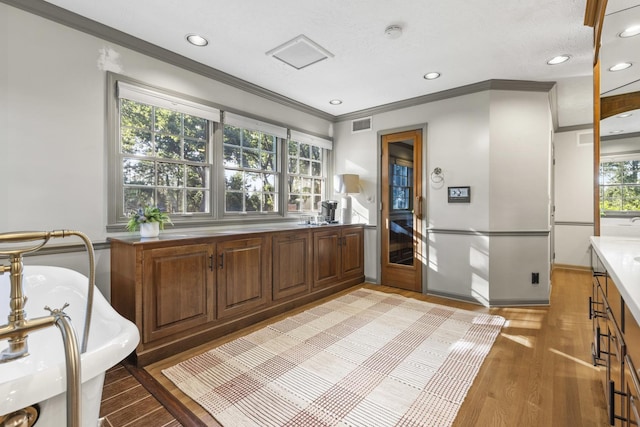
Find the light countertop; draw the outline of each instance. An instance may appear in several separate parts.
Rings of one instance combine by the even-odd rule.
[[[640,238],[609,236],[592,236],[590,239],[593,247],[608,273],[615,283],[627,306],[637,322],[640,323]]]

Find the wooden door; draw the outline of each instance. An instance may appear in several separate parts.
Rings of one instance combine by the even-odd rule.
[[[381,229],[381,284],[419,292],[422,290],[422,273],[423,263],[422,248],[423,244],[421,235],[423,215],[422,172],[422,130],[414,130],[395,134],[383,135],[382,140],[381,191],[382,198]]]
[[[262,305],[268,301],[268,290],[270,286],[269,278],[271,270],[267,264],[265,238],[248,238],[218,243],[216,262],[217,266],[217,274],[218,318],[224,318],[245,313]]]
[[[341,275],[340,244],[341,235],[339,229],[330,229],[332,230],[317,231],[313,233],[313,275],[313,287],[318,288],[330,285],[335,283],[339,280]]]
[[[193,327],[201,325],[215,319],[215,293],[213,269],[211,265],[214,246],[207,244],[189,245],[145,250],[143,254],[143,308],[143,325],[142,342],[145,343],[181,332]]]
[[[344,278],[362,276],[364,273],[364,258],[363,247],[364,232],[362,228],[358,227],[351,228],[345,228],[342,230],[340,246],[341,250],[342,266],[341,271],[343,280]]]
[[[308,231],[283,233],[274,235],[272,240],[273,250],[273,300],[277,300],[309,292],[311,281],[311,243],[310,234]]]

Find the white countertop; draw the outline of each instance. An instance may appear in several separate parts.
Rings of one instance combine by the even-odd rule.
[[[609,236],[590,237],[590,239],[593,247],[619,291],[630,311],[638,323],[640,323],[640,238]]]

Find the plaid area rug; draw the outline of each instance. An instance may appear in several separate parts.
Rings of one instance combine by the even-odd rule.
[[[281,321],[164,370],[163,374],[225,426],[446,426],[451,425],[465,396],[504,322],[505,318],[437,305],[397,295],[364,289],[360,289]]]

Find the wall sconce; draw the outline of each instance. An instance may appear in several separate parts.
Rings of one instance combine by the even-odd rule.
[[[355,174],[340,174],[335,176],[334,181],[334,188],[337,193],[346,194],[342,199],[342,222],[345,224],[351,224],[352,218],[352,200],[350,194],[360,193],[359,175]]]

